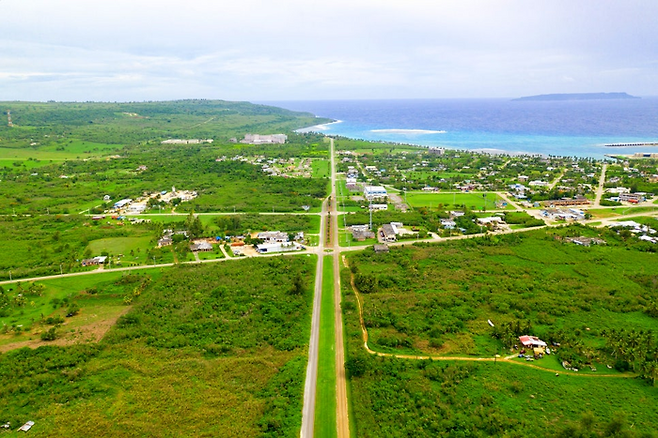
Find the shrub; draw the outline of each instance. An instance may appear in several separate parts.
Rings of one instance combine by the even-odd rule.
[[[41,333],[41,340],[46,341],[54,341],[57,337],[56,329],[55,327],[51,327],[50,329],[46,331]]]

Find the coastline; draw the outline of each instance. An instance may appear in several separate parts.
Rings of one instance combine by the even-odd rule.
[[[301,129],[295,132],[313,132],[359,140],[480,152],[590,158],[605,160],[607,154],[623,154],[650,153],[657,150],[649,143],[658,143],[658,127],[650,122],[658,116],[658,98],[641,99],[550,102],[512,102],[501,99],[449,99],[368,101],[364,100],[306,101],[275,102],[278,106],[293,110],[313,113],[334,121],[329,123],[321,123]],[[615,145],[613,150],[605,145]]]
[[[333,121],[328,123],[320,124],[294,130],[295,133],[302,133],[315,132],[322,133],[322,131],[330,130],[329,126],[332,125],[342,123],[344,122],[341,120],[335,120]]]

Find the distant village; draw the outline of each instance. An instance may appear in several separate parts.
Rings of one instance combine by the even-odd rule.
[[[190,201],[198,196],[197,191],[182,190],[178,190],[173,186],[171,191],[165,191],[149,193],[145,192],[142,196],[134,199],[130,198],[126,198],[115,202],[111,208],[104,213],[115,214],[136,215],[141,214],[149,208],[156,205],[174,205],[182,202],[186,202]],[[110,196],[106,194],[103,199],[106,202],[111,201]]]

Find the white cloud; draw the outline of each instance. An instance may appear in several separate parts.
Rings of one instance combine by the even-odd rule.
[[[240,0],[137,1],[119,0],[1,0],[0,9],[0,85],[10,99],[162,99],[178,97],[214,97],[236,99],[261,99],[512,96],[531,93],[558,92],[570,87],[597,87],[596,91],[628,91],[643,95],[658,94],[655,69],[658,32],[651,21],[658,13],[658,2],[598,0],[565,1],[483,0],[337,0],[330,2]]]

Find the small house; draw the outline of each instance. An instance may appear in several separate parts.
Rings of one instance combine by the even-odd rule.
[[[384,242],[395,242],[396,240],[396,234],[397,236],[396,230],[394,226],[390,224],[384,224],[381,229],[380,232],[381,240]]]
[[[189,249],[193,252],[209,252],[213,250],[213,245],[205,241],[199,241],[199,242],[191,244]]]
[[[172,237],[167,235],[158,240],[158,247],[160,247],[169,246],[173,244],[173,239],[171,238]]]
[[[538,338],[539,337],[524,335],[526,336],[521,336],[520,335],[519,340],[522,345],[527,348],[544,348],[548,345],[543,341]]]
[[[104,264],[107,260],[107,256],[98,256],[88,259],[84,259],[81,261],[81,265],[84,266],[92,266]]]

